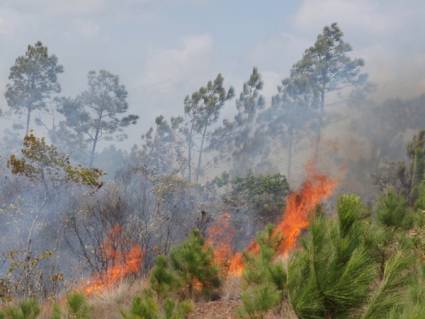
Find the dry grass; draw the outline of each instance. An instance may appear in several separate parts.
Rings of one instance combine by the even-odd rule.
[[[136,295],[140,294],[143,289],[146,288],[146,280],[140,279],[131,283],[127,281],[124,281],[115,286],[108,289],[99,294],[95,294],[88,297],[88,302],[92,310],[92,318],[97,319],[122,319],[120,312],[121,309],[125,309],[130,306],[133,299]],[[60,306],[61,310],[65,313],[66,305],[66,295],[62,295],[54,300],[50,299],[46,300],[41,306],[41,310],[40,319],[50,319],[51,317],[53,306],[56,302]]]
[[[236,309],[240,306],[240,302],[237,300],[220,300],[218,301],[208,302],[204,302],[196,304],[193,313],[188,317],[191,319],[234,319],[238,318],[236,314],[237,313]]]
[[[143,289],[146,288],[146,280],[141,279],[131,283],[123,281],[118,285],[110,289],[106,290],[100,294],[94,295],[89,298],[89,302],[92,308],[93,314],[93,318],[112,319],[123,319],[119,311],[129,307],[134,297],[142,292]]]
[[[99,294],[88,297],[88,301],[92,309],[92,318],[99,319],[122,319],[120,311],[129,307],[134,297],[140,294],[147,285],[147,280],[143,279],[132,282],[124,281],[118,285]],[[237,311],[241,304],[240,296],[241,290],[241,279],[237,277],[230,277],[225,282],[222,291],[222,298],[216,301],[195,303],[193,311],[189,318],[192,319],[234,319],[238,318]],[[50,319],[53,306],[56,302],[60,305],[62,309],[65,309],[66,299],[64,295],[60,298],[55,300],[48,300],[41,306],[41,319]],[[290,306],[285,302],[280,313],[269,313],[263,318],[268,319],[288,318],[286,319],[297,319]]]
[[[240,299],[241,289],[241,278],[239,277],[228,277],[225,281],[223,285],[222,292],[222,299],[227,300],[238,300]]]

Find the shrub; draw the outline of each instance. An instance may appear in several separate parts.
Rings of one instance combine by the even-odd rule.
[[[411,227],[413,220],[411,214],[409,214],[409,210],[406,199],[401,195],[397,194],[394,189],[390,189],[382,195],[378,202],[377,209],[377,217],[379,222],[386,226],[397,228],[403,228],[407,229]]]
[[[300,319],[327,318],[350,318],[369,319],[388,318],[397,306],[401,305],[408,284],[410,259],[397,249],[384,259],[382,273],[378,272],[379,264],[373,257],[374,252],[369,250],[374,245],[369,245],[371,231],[375,231],[377,226],[370,226],[371,220],[365,220],[364,209],[358,197],[351,195],[345,195],[340,198],[337,205],[337,219],[321,216],[316,218],[310,228],[310,232],[303,242],[303,248],[295,253],[291,259],[288,268],[288,281],[289,299],[295,312]]]
[[[62,317],[62,312],[59,305],[58,304],[54,304],[53,307],[52,312],[51,319],[61,319]]]
[[[192,306],[191,302],[186,300],[187,301],[178,302],[171,299],[167,299],[164,303],[164,319],[186,319],[192,310]]]
[[[280,306],[286,295],[286,273],[284,268],[282,262],[275,260],[276,252],[279,246],[281,239],[273,234],[272,226],[270,224],[266,229],[257,236],[257,243],[259,246],[258,254],[247,253],[244,257],[244,264],[245,266],[243,275],[244,285],[248,288],[241,295],[243,304],[239,311],[240,317],[261,318],[268,311]]]
[[[336,221],[321,215],[314,220],[310,228],[310,232],[303,242],[303,249],[296,252],[290,261],[288,269],[288,277],[289,297],[293,308],[299,318],[323,318],[344,317],[350,310],[359,307],[367,298],[370,284],[375,280],[376,266],[368,254],[362,241],[364,228],[360,220],[361,214],[363,208],[358,197],[347,195],[340,198],[337,209],[338,217]]]
[[[83,294],[77,293],[73,293],[67,296],[67,305],[69,317],[71,319],[90,319],[91,317],[90,312],[91,314],[91,310],[86,300],[86,298]]]
[[[0,318],[9,319],[36,319],[40,313],[40,308],[37,302],[33,299],[29,299],[22,302],[18,305],[16,306],[11,306],[5,309],[5,310],[0,316]]]
[[[163,256],[158,256],[155,261],[155,265],[151,272],[150,279],[150,284],[152,289],[156,292],[158,296],[163,297],[175,291],[180,285],[179,281],[176,275],[170,267],[167,258]]]
[[[187,301],[178,302],[168,298],[163,302],[155,298],[152,292],[148,290],[145,290],[141,297],[134,297],[131,308],[127,312],[123,311],[121,312],[124,319],[183,319],[187,318],[192,309],[191,303]]]
[[[131,308],[128,312],[122,312],[123,318],[128,319],[159,319],[159,309],[158,305],[152,295],[146,292],[142,297],[134,297]]]
[[[195,230],[190,234],[188,239],[171,251],[170,260],[173,271],[176,275],[181,284],[183,294],[192,297],[199,294],[209,298],[213,296],[213,295],[221,285],[221,281],[219,277],[219,272],[217,268],[214,264],[212,248],[206,247],[204,240],[198,231]]]

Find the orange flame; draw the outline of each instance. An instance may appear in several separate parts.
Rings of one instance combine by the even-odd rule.
[[[298,191],[291,193],[286,200],[285,208],[281,222],[277,224],[273,230],[274,236],[282,236],[283,239],[277,253],[278,256],[286,256],[295,246],[298,238],[303,230],[307,229],[309,225],[309,216],[317,205],[323,200],[329,197],[336,186],[336,182],[327,176],[318,173],[312,164],[307,165],[307,178]],[[240,252],[235,254],[231,260],[229,268],[229,275],[236,276],[241,276],[244,268],[243,259],[243,253]],[[254,241],[248,246],[247,251],[254,254],[259,253],[259,245]]]
[[[233,257],[230,262],[229,270],[228,274],[233,275],[231,276],[239,277],[242,275],[244,268],[243,257],[243,253],[241,252],[237,252]],[[247,247],[246,251],[253,254],[258,254],[260,250],[260,248],[256,241],[254,241]]]
[[[229,213],[225,212],[217,219],[217,221],[210,226],[207,231],[207,238],[206,242],[207,246],[212,247],[214,255],[214,261],[217,266],[222,270],[226,270],[228,268],[230,259],[233,255],[232,244],[233,239],[235,235],[235,231],[230,222],[231,221],[231,217]]]
[[[104,255],[108,267],[104,272],[95,275],[82,287],[82,291],[87,294],[93,294],[101,292],[117,283],[131,274],[137,273],[140,269],[144,254],[140,246],[133,243],[130,248],[126,252],[124,246],[128,245],[128,241],[122,234],[122,226],[114,226],[109,233],[102,245],[102,252]]]

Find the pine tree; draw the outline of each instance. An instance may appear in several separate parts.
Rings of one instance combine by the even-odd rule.
[[[411,227],[413,222],[413,217],[410,209],[408,205],[407,201],[403,195],[397,194],[394,189],[390,188],[379,198],[376,211],[378,220],[381,223],[386,226],[397,228],[403,228],[407,229]]]
[[[60,307],[59,304],[55,303],[53,306],[52,313],[50,319],[61,319],[62,317],[62,312]]]
[[[25,55],[17,58],[15,64],[11,67],[9,77],[10,82],[7,86],[5,95],[8,105],[17,113],[26,112],[26,134],[28,134],[30,129],[32,113],[37,110],[42,110],[47,107],[47,103],[52,94],[60,92],[61,88],[58,79],[58,75],[63,72],[63,66],[58,64],[57,56],[48,54],[48,48],[44,46],[41,42],[36,42],[35,45],[29,45]]]
[[[36,319],[40,313],[40,307],[38,303],[33,299],[29,299],[23,301],[16,306],[10,306],[6,308],[4,312],[0,314],[0,318],[11,319]]]
[[[198,230],[194,230],[189,236],[187,240],[171,251],[170,258],[170,262],[174,272],[178,277],[182,285],[185,294],[192,296],[200,294],[208,298],[212,296],[215,291],[220,287],[221,282],[218,269],[214,264],[212,248],[206,247],[204,239]]]
[[[91,308],[87,302],[86,298],[83,294],[77,293],[71,293],[71,294],[67,296],[67,304],[69,319],[91,319]]]
[[[163,297],[168,296],[176,291],[180,287],[180,283],[177,276],[170,267],[167,258],[164,256],[158,256],[155,261],[155,265],[152,270],[150,276],[150,285],[152,290],[154,290],[159,297]]]
[[[402,302],[402,297],[409,280],[408,272],[406,271],[410,265],[410,261],[399,252],[393,256],[385,263],[384,274],[382,279],[372,293],[362,314],[359,318],[362,319],[375,319],[387,317],[396,306]]]
[[[384,245],[381,234],[374,234],[380,225],[373,225],[358,197],[351,195],[344,195],[337,202],[337,219],[321,216],[314,220],[309,233],[304,240],[302,249],[296,252],[290,261],[288,271],[288,292],[290,302],[298,317],[302,319],[323,318],[350,318],[369,319],[388,318],[403,302],[410,279],[412,260],[406,246],[402,241],[398,241],[400,248],[393,244],[388,248],[383,247],[377,250],[385,251],[381,263],[376,256],[377,246]],[[382,263],[382,271],[378,271]],[[402,237],[393,237],[398,239]]]
[[[212,132],[210,140],[209,148],[219,152],[218,160],[223,161],[228,161],[232,164],[231,175],[234,177],[241,176],[245,176],[249,171],[254,170],[258,160],[258,156],[264,155],[267,147],[266,139],[263,132],[258,129],[257,118],[259,113],[265,106],[265,99],[261,92],[263,88],[263,82],[258,69],[254,67],[248,81],[243,84],[242,90],[235,104],[237,112],[233,120],[223,120],[222,125],[217,128]]]
[[[64,99],[58,105],[58,112],[64,115],[66,126],[73,130],[77,136],[83,135],[87,141],[91,146],[88,165],[92,167],[94,160],[96,151],[98,144],[101,140],[107,139],[111,140],[117,138],[121,140],[127,137],[123,132],[124,128],[136,123],[138,119],[137,115],[132,114],[124,115],[128,113],[127,92],[125,86],[120,83],[119,77],[105,70],[91,71],[88,74],[88,88],[75,99]]]
[[[134,298],[131,306],[128,311],[121,311],[121,314],[124,319],[186,319],[193,308],[189,301],[178,301],[168,298],[163,301],[157,299],[156,300],[151,291],[145,290],[142,295]]]
[[[322,33],[318,35],[314,45],[306,50],[301,60],[294,65],[291,70],[291,78],[295,78],[307,83],[310,87],[309,91],[315,92],[318,100],[318,122],[316,152],[317,155],[319,148],[321,133],[325,111],[327,94],[331,92],[340,91],[348,87],[355,86],[365,83],[367,78],[366,74],[362,73],[362,68],[364,64],[364,60],[356,58],[352,59],[349,55],[352,50],[351,46],[344,41],[342,32],[337,23],[334,23],[329,26],[324,27]]]
[[[310,228],[310,232],[303,242],[303,249],[296,252],[290,261],[288,269],[288,277],[289,297],[293,308],[298,317],[302,319],[325,318],[345,318],[353,310],[363,305],[367,298],[370,284],[375,280],[376,266],[368,254],[362,239],[365,229],[361,222],[361,217],[363,209],[360,201],[356,196],[346,195],[339,199],[337,210],[338,216],[337,220],[328,219],[322,216],[316,218]]]
[[[191,183],[192,169],[192,161],[194,142],[195,133],[200,136],[200,141],[198,159],[196,170],[195,181],[198,182],[201,174],[202,158],[205,148],[205,144],[208,131],[213,124],[217,122],[222,108],[227,101],[233,98],[234,94],[234,90],[231,86],[228,90],[224,86],[224,77],[220,73],[213,81],[209,81],[205,86],[200,88],[190,96],[186,97],[184,102],[185,106],[185,114],[188,119],[187,127],[185,131],[186,139],[188,146],[188,178]]]
[[[145,293],[140,297],[135,297],[132,302],[132,306],[128,312],[122,311],[121,313],[124,319],[159,319],[159,307],[151,293]]]
[[[171,299],[166,299],[163,306],[164,310],[164,314],[163,318],[166,319],[186,319],[192,310],[192,305],[190,301],[186,301],[178,302]]]
[[[259,246],[259,250],[258,254],[246,253],[244,257],[244,264],[245,266],[243,276],[244,284],[247,288],[241,295],[243,305],[239,310],[240,317],[261,318],[269,311],[278,308],[282,303],[286,295],[287,288],[286,285],[286,272],[281,261],[275,259],[277,250],[280,243],[280,239],[273,235],[273,229],[270,224],[266,229],[257,236],[257,242]]]

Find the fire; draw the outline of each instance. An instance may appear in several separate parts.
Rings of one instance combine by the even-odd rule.
[[[217,220],[217,221],[210,226],[207,231],[207,238],[206,242],[207,246],[212,247],[214,255],[214,262],[220,269],[224,270],[228,268],[230,259],[233,255],[232,244],[233,239],[235,235],[235,231],[230,222],[231,221],[231,217],[229,213],[225,212]]]
[[[130,243],[123,235],[121,226],[114,226],[107,236],[102,245],[102,253],[107,265],[106,271],[95,275],[81,288],[87,294],[92,294],[101,292],[117,283],[131,274],[137,273],[140,269],[144,254],[140,246],[135,244],[131,244],[129,249],[125,249],[126,245],[128,247]]]
[[[282,219],[274,228],[273,233],[276,236],[282,236],[283,239],[276,256],[286,256],[295,246],[298,238],[303,230],[307,229],[309,225],[309,218],[315,207],[323,200],[329,197],[332,193],[337,183],[328,176],[318,173],[312,164],[307,165],[307,180],[301,185],[300,189],[290,194],[287,199]],[[243,261],[243,254],[239,252],[235,254],[231,260],[229,268],[229,274],[233,276],[241,276],[244,268]],[[254,254],[259,252],[259,245],[254,241],[248,246],[247,251]]]
[[[237,276],[238,277],[242,275],[244,269],[243,258],[243,253],[239,252],[237,252],[233,257],[230,262],[229,270],[228,273],[233,276]],[[246,251],[250,253],[255,254],[259,253],[260,248],[258,244],[254,241],[247,247]]]
[[[294,248],[297,240],[301,232],[309,227],[309,216],[317,205],[323,200],[329,197],[332,193],[336,185],[336,182],[325,175],[322,175],[316,172],[313,166],[307,166],[308,177],[299,190],[290,194],[286,201],[285,209],[282,221],[278,224],[274,230],[275,235],[283,235],[283,240],[279,250],[279,255],[285,255]]]

